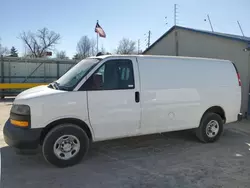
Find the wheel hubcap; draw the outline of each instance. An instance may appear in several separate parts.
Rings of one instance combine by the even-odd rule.
[[[64,135],[62,136],[56,140],[56,141],[53,148],[54,150],[55,155],[60,159],[64,160],[68,160],[73,157],[79,152],[80,148],[80,142],[78,138],[72,135]]]
[[[71,149],[72,148],[71,144],[66,144],[63,146],[63,150],[66,152],[69,152]]]
[[[218,134],[219,130],[219,125],[218,121],[214,120],[211,120],[207,125],[206,129],[206,133],[208,137],[212,138],[216,136]]]

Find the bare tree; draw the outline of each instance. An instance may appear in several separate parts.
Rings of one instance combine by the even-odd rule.
[[[93,39],[89,39],[89,37],[88,36],[85,36],[81,37],[81,38],[77,44],[77,55],[78,59],[83,59],[90,56],[95,56],[96,52],[96,41]]]
[[[119,41],[119,43],[118,47],[116,51],[119,54],[134,54],[135,52],[136,47],[136,43],[133,41],[126,38],[123,38],[123,39]]]
[[[91,48],[91,42],[89,38],[87,37],[89,36],[83,36],[77,44],[77,51],[78,55],[82,58],[85,58],[90,56]]]
[[[10,52],[9,51],[7,47],[3,47],[1,43],[1,37],[0,39],[0,56],[5,55],[6,55]]]
[[[64,51],[58,51],[56,54],[56,58],[61,59],[68,59],[67,55],[66,57],[66,52]]]
[[[31,32],[24,32],[20,34],[20,38],[28,48],[29,52],[28,53],[35,57],[43,57],[46,53],[46,51],[50,50],[54,50],[54,46],[58,43],[61,37],[60,38],[60,34],[54,32],[49,30],[50,29],[44,28],[39,30],[35,33]]]
[[[101,51],[101,53],[104,54],[106,54],[106,50],[102,44]]]
[[[97,52],[96,47],[96,41],[93,39],[92,38],[90,42],[91,44],[91,54],[89,55],[94,56],[96,55],[96,50]]]

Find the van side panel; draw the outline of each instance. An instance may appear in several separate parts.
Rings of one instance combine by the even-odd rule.
[[[138,60],[140,71],[141,82],[142,128],[141,127],[143,134],[170,131],[194,128],[198,127],[203,114],[209,107],[216,106],[222,107],[225,111],[228,122],[236,121],[240,108],[240,89],[234,68],[231,62],[225,61],[204,59],[165,57],[161,58],[147,57],[139,57]]]

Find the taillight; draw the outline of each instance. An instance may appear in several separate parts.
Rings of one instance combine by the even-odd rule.
[[[234,67],[236,71],[238,82],[239,86],[242,86],[241,79],[240,80],[240,75],[237,68],[235,64],[233,62]]]
[[[237,75],[239,86],[242,86],[241,79],[240,78],[240,74],[238,72]]]

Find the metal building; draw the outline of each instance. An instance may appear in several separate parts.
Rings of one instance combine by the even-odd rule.
[[[157,40],[147,49],[142,53],[148,55],[163,55],[180,56],[201,57],[210,58],[225,59],[233,61],[237,67],[239,71],[241,76],[242,86],[242,105],[241,110],[246,116],[249,111],[248,104],[249,99],[250,67],[250,37],[247,37],[215,32],[205,31],[183,27],[177,26],[173,26],[163,35]],[[223,71],[221,74],[223,78]]]

